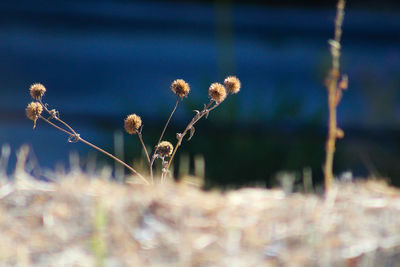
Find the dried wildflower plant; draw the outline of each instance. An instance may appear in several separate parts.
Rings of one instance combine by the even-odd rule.
[[[229,76],[224,80],[224,84],[216,83],[212,83],[209,88],[208,94],[210,99],[209,103],[204,105],[202,110],[194,110],[195,114],[182,133],[176,133],[177,141],[175,148],[170,141],[162,141],[164,134],[179,103],[183,98],[188,96],[190,89],[189,84],[182,79],[178,79],[173,81],[170,87],[172,92],[176,95],[176,102],[164,127],[158,141],[154,147],[153,153],[150,154],[145,145],[142,136],[143,125],[141,117],[136,114],[131,114],[126,117],[124,121],[124,127],[127,133],[131,135],[137,135],[145,153],[149,168],[149,179],[123,161],[81,137],[70,125],[60,118],[60,113],[55,109],[49,109],[48,105],[41,100],[47,90],[41,83],[32,84],[29,90],[31,96],[35,101],[30,103],[26,109],[26,114],[28,118],[34,121],[34,129],[39,118],[59,130],[69,135],[68,142],[74,143],[80,141],[103,153],[124,166],[141,179],[144,184],[154,184],[153,169],[154,163],[156,159],[161,159],[162,169],[161,182],[165,181],[174,158],[186,135],[189,134],[188,141],[192,138],[195,132],[194,125],[203,117],[207,118],[209,113],[220,105],[226,98],[228,94],[237,94],[240,90],[241,84],[238,78],[234,76]],[[47,118],[42,115],[43,112],[49,113]]]
[[[345,0],[339,0],[337,6],[337,12],[335,22],[335,31],[333,40],[329,40],[330,50],[332,58],[332,65],[326,81],[326,85],[328,92],[329,122],[329,130],[326,145],[326,157],[324,169],[325,178],[324,176],[325,189],[329,189],[333,181],[333,164],[336,140],[344,137],[344,131],[337,127],[337,108],[341,100],[343,91],[348,89],[348,79],[347,75],[340,75],[340,62],[339,62],[341,51],[341,44],[342,28],[344,16]]]

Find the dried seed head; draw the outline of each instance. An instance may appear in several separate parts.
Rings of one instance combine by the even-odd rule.
[[[225,99],[227,95],[225,87],[222,84],[218,83],[214,83],[210,85],[209,90],[209,97],[217,103],[221,103]]]
[[[137,134],[138,129],[140,128],[142,124],[142,120],[141,119],[138,115],[134,114],[128,115],[124,122],[124,126],[126,131],[130,134]]]
[[[26,111],[26,115],[29,119],[34,121],[38,119],[39,115],[41,115],[43,108],[41,104],[37,102],[32,102],[27,106]]]
[[[337,130],[336,128],[336,136],[338,139],[342,139],[344,136],[344,131],[343,130],[338,128]]]
[[[169,142],[167,141],[163,141],[159,143],[156,148],[156,154],[157,154],[163,157],[167,157],[171,156],[171,155],[173,151],[173,145]]]
[[[43,85],[39,83],[34,83],[36,84],[32,84],[30,88],[30,94],[32,98],[36,100],[40,100],[42,98],[46,91],[46,89]]]
[[[341,80],[338,85],[338,87],[342,90],[347,90],[348,86],[348,77],[347,75],[343,75],[342,79]]]
[[[174,81],[173,81],[171,85],[171,90],[178,96],[182,98],[187,96],[190,90],[190,87],[188,83],[187,83],[182,79],[178,79]]]
[[[37,102],[32,102],[27,106],[26,111],[26,115],[29,119],[34,121],[34,129],[36,126],[36,122],[39,117],[41,114],[43,110],[43,108],[41,104]]]
[[[239,79],[237,77],[233,76],[228,76],[224,81],[224,85],[228,91],[230,93],[235,94],[239,92],[241,87],[241,83]]]

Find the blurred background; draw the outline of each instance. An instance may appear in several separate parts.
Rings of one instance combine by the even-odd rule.
[[[175,143],[175,134],[182,131],[193,115],[193,109],[200,109],[208,100],[207,91],[211,82],[222,82],[227,75],[237,75],[242,81],[242,91],[237,95],[231,96],[205,120],[197,124],[195,136],[190,142],[184,142],[176,159],[175,174],[179,174],[179,161],[189,165],[187,172],[193,173],[194,159],[204,158],[206,186],[274,185],[278,174],[283,171],[293,173],[300,181],[304,173],[311,174],[316,185],[322,182],[327,126],[327,98],[324,82],[330,63],[328,41],[333,35],[336,1],[164,1],[102,0],[38,1],[1,0],[0,5],[0,144],[10,144],[12,152],[8,172],[14,169],[16,151],[23,144],[30,144],[39,170],[57,168],[60,164],[68,167],[69,152],[77,150],[84,165],[91,157],[99,164],[115,164],[82,143],[68,144],[67,136],[39,120],[36,130],[25,116],[25,107],[31,101],[28,90],[31,83],[40,82],[48,88],[44,101],[60,112],[62,118],[69,122],[81,136],[110,152],[123,140],[125,160],[138,162],[142,154],[137,137],[123,133],[123,120],[130,113],[138,113],[144,122],[143,137],[149,148],[153,147],[175,102],[175,97],[169,87],[173,79],[182,78],[191,84],[190,96],[180,103],[165,138]],[[345,138],[338,141],[334,169],[337,175],[351,171],[354,176],[366,177],[371,175],[388,177],[396,186],[400,184],[400,1],[348,1],[343,30],[341,68],[349,77],[349,86],[338,109],[338,123],[345,133]]]

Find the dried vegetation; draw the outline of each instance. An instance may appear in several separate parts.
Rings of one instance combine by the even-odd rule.
[[[161,185],[148,186],[141,184],[122,185],[108,181],[108,174],[94,174],[90,176],[76,169],[66,174],[54,173],[54,183],[37,181],[22,169],[23,164],[19,164],[13,178],[7,181],[3,176],[0,185],[0,266],[254,266],[398,266],[400,259],[400,191],[388,186],[382,181],[371,180],[366,182],[335,183],[324,197],[313,194],[286,194],[280,189],[269,190],[252,188],[224,192],[204,192],[194,187],[166,182]]]

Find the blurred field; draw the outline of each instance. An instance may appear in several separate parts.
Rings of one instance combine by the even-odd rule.
[[[12,180],[1,177],[0,190],[0,266],[310,266],[400,266],[400,190],[387,186],[383,181],[349,182],[336,184],[326,196],[298,194],[287,194],[279,189],[272,190],[251,188],[222,192],[205,192],[198,189],[180,184],[167,184],[151,186],[138,184],[122,185],[107,181],[111,174],[106,171],[90,174],[75,169],[68,173],[53,173],[54,183],[39,182],[24,171],[25,166],[19,164]]]

